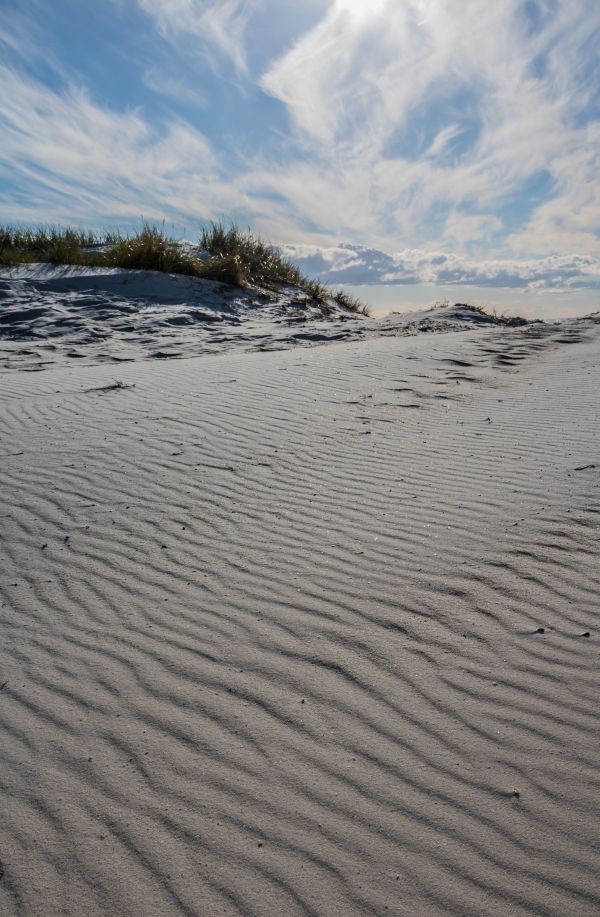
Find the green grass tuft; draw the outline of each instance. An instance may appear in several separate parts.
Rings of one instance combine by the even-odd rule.
[[[297,267],[279,254],[275,248],[251,232],[241,232],[234,223],[228,228],[219,223],[214,223],[209,227],[204,228],[199,241],[200,246],[212,256],[216,258],[235,258],[247,282],[269,286],[285,283],[300,285],[303,279]]]
[[[345,308],[349,311],[358,314],[370,317],[371,313],[369,307],[362,303],[362,302],[359,298],[355,297],[343,290],[339,290],[331,294],[334,301],[340,306]]]
[[[37,260],[31,253],[26,250],[0,247],[0,265],[7,266],[15,266],[21,264],[33,263]]]
[[[36,255],[47,252],[57,245],[84,248],[98,243],[99,239],[94,233],[69,227],[63,228],[52,225],[44,225],[31,229],[24,229],[7,226],[0,226],[0,249],[18,250]]]
[[[88,264],[85,248],[98,244],[98,239],[93,233],[70,228],[62,228],[50,225],[29,229],[23,229],[6,226],[0,227],[0,263],[5,265],[9,264],[30,263],[40,261],[58,264]]]
[[[146,225],[137,235],[130,237],[112,236],[105,253],[106,262],[109,266],[129,269],[152,270],[169,273],[176,273],[191,276],[200,276],[198,259],[184,252],[175,240],[169,239],[159,228]]]
[[[208,280],[218,281],[236,287],[244,287],[248,281],[248,277],[239,258],[233,255],[216,255],[200,262],[202,272],[200,276]]]

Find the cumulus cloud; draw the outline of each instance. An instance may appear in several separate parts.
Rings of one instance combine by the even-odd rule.
[[[428,283],[432,284],[489,287],[506,287],[524,290],[559,290],[600,289],[600,258],[581,255],[557,256],[527,260],[493,259],[473,260],[448,252],[407,249],[392,255],[375,249],[349,244],[327,247],[289,244],[281,247],[284,255],[299,264],[304,270],[325,282],[335,284],[399,284]]]

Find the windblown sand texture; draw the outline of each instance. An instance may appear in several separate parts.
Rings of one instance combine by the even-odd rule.
[[[462,305],[402,314],[394,313],[377,322],[347,310],[332,299],[324,307],[297,286],[281,286],[276,290],[253,286],[238,290],[221,283],[186,276],[148,271],[37,264],[13,268],[0,268],[0,369],[39,371],[62,365],[107,363],[116,365],[141,359],[164,359],[239,351],[278,350],[365,337],[472,328],[476,324],[497,325],[505,321],[475,312]]]
[[[270,353],[233,353],[183,360],[1,373],[1,469],[0,912],[4,915],[136,915],[413,915],[591,917],[600,913],[599,639],[600,325],[590,320],[555,328],[479,329],[435,336],[385,337]]]

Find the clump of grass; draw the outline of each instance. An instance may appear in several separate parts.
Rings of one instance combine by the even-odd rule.
[[[325,285],[317,281],[302,277],[301,281],[298,285],[310,296],[314,304],[321,306],[324,306],[328,301],[330,297],[330,294]]]
[[[307,293],[314,304],[322,309],[324,314],[330,314],[334,311],[329,303],[332,299],[339,305],[353,313],[369,315],[369,310],[360,300],[340,290],[333,293],[322,283],[305,277],[296,265],[281,255],[277,249],[250,231],[241,232],[235,224],[227,227],[219,223],[214,223],[204,229],[199,241],[201,247],[211,255],[211,259],[217,266],[220,259],[232,259],[237,266],[243,281],[269,287],[275,287],[282,284],[295,285]],[[206,265],[209,270],[210,260]]]
[[[242,286],[248,279],[241,259],[235,252],[220,251],[205,259],[199,258],[185,251],[177,241],[167,236],[163,230],[146,224],[139,233],[133,236],[122,236],[112,233],[108,239],[105,256],[107,264],[114,267],[155,271],[180,274],[218,281],[234,286]]]
[[[29,263],[40,261],[58,264],[79,264],[90,263],[85,259],[84,248],[98,244],[98,238],[93,233],[68,227],[64,228],[50,225],[29,229],[23,229],[6,226],[0,227],[0,263],[7,264]]]
[[[496,309],[488,307],[483,305],[466,303],[456,303],[455,305],[469,310],[470,311],[487,317],[498,318],[497,314]]]
[[[461,303],[456,303],[455,305],[466,309],[472,312],[494,320],[498,324],[510,327],[520,327],[529,324],[528,320],[518,316],[509,316],[505,314],[498,314],[496,309],[485,305]]]
[[[46,252],[59,244],[82,248],[98,244],[99,238],[92,232],[76,229],[70,227],[64,228],[53,225],[42,225],[35,228],[17,228],[9,226],[0,226],[0,249],[28,252],[36,255]]]
[[[37,260],[31,253],[24,250],[0,247],[0,265],[7,266],[14,266],[25,263],[32,263]]]
[[[337,290],[332,295],[332,299],[340,306],[345,308],[352,313],[359,314],[369,317],[371,314],[369,307],[362,303],[362,302],[359,298],[355,297],[343,290]]]
[[[57,238],[42,254],[40,260],[57,265],[73,265],[106,266],[106,255],[100,251],[94,251],[91,245],[84,247],[76,236],[66,235],[61,238]],[[97,243],[92,243],[95,248]]]
[[[249,280],[245,272],[242,264],[239,258],[234,255],[225,255],[223,256],[213,256],[208,259],[200,261],[201,269],[200,277],[209,280],[218,281],[236,287],[243,287]]]
[[[131,237],[113,236],[105,253],[106,263],[110,266],[129,269],[150,270],[194,276],[199,276],[199,260],[183,251],[176,241],[168,238],[162,230],[146,224],[137,235]]]
[[[250,232],[243,232],[234,224],[227,228],[219,223],[214,223],[202,230],[199,245],[215,259],[232,258],[238,263],[241,271],[248,282],[265,285],[271,285],[285,283],[301,285],[303,278],[298,268],[278,253],[275,248],[259,237]]]

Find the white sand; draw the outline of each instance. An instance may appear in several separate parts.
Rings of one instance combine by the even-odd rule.
[[[347,310],[331,300],[326,311],[299,288],[290,285],[276,291],[257,287],[233,289],[221,283],[171,274],[111,268],[68,267],[38,264],[0,269],[0,370],[15,368],[37,371],[60,365],[109,363],[114,364],[142,359],[171,358],[239,351],[275,350],[377,336],[466,329],[495,322],[491,318],[458,306],[401,314],[393,313],[378,322]]]
[[[453,334],[385,337],[272,353],[231,353],[174,361],[0,373],[1,476],[0,751],[0,913],[4,915],[366,915],[595,915],[600,912],[598,643],[599,639],[600,324],[578,321],[569,328],[477,329]]]

